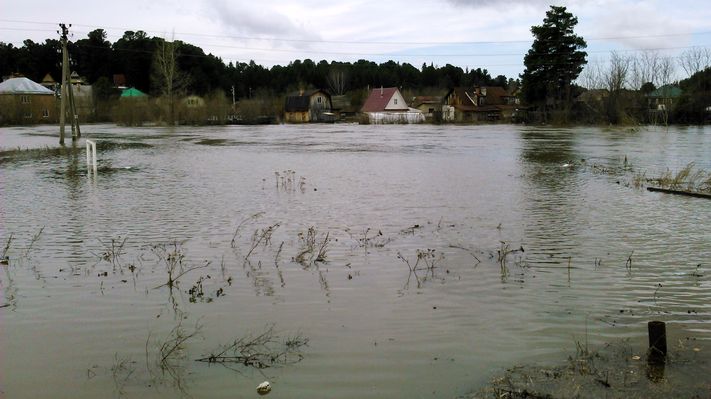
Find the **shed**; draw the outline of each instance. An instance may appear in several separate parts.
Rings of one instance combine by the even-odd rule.
[[[335,119],[332,113],[332,103],[330,94],[324,90],[320,89],[315,90],[294,92],[287,96],[285,100],[284,115],[285,122],[290,123],[317,122],[331,122]]]

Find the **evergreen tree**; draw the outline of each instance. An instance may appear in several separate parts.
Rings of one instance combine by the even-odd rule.
[[[587,52],[580,51],[588,46],[583,38],[574,34],[573,30],[579,20],[571,13],[567,12],[566,7],[551,6],[541,26],[534,26],[530,29],[534,36],[534,41],[524,60],[525,69],[522,75],[522,90],[525,101],[531,104],[542,105],[544,110],[549,104],[558,109],[568,109],[571,103],[571,82],[577,78],[586,63]]]

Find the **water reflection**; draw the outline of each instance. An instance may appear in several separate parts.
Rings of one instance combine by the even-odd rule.
[[[521,135],[522,140],[521,157],[523,161],[524,179],[526,183],[522,216],[526,239],[530,249],[527,257],[533,265],[541,267],[559,265],[568,257],[572,256],[571,251],[581,243],[577,237],[589,222],[586,203],[586,197],[582,191],[586,188],[581,176],[585,167],[576,148],[576,136],[565,130],[544,130],[540,131],[524,131]]]

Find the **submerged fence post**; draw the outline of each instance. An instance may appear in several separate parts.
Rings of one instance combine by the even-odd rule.
[[[648,360],[651,362],[660,363],[664,363],[667,352],[666,332],[665,323],[661,321],[650,321],[648,324],[649,346],[649,355]]]
[[[86,149],[87,167],[88,171],[90,166],[91,166],[94,174],[96,175],[97,171],[97,165],[96,144],[94,141],[86,139]]]

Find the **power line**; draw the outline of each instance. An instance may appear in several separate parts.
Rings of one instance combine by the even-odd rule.
[[[355,44],[396,45],[465,45],[488,44],[505,44],[528,43],[532,42],[533,38],[521,40],[464,41],[374,41],[360,40],[356,41],[346,40],[303,39],[234,35],[222,35],[182,32],[174,32],[175,35],[229,39],[259,41],[265,40],[292,43],[314,43],[337,44]],[[611,36],[587,37],[579,33],[577,34],[582,37],[587,41],[598,41],[632,39],[675,37],[693,35],[704,35],[711,34],[711,31],[695,31],[690,32],[682,32],[646,35]],[[100,27],[93,25],[73,24],[74,27],[92,28],[97,29],[124,31],[138,31],[132,28],[122,27]],[[20,23],[44,25],[57,25],[53,22],[48,22],[21,20],[0,19],[0,22]],[[166,32],[140,30],[147,33],[158,34]],[[13,29],[7,28],[0,28],[8,30],[23,30],[18,28]]]

